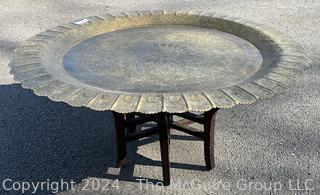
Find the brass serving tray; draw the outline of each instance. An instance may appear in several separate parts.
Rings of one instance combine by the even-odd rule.
[[[293,45],[285,36],[274,30],[265,26],[237,18],[212,14],[180,11],[136,11],[115,15],[107,14],[103,16],[97,16],[89,17],[55,27],[39,34],[24,43],[21,47],[16,50],[16,57],[10,62],[11,72],[16,80],[21,82],[23,87],[32,89],[36,95],[46,96],[55,101],[63,101],[73,106],[85,106],[97,110],[113,110],[121,113],[138,112],[145,113],[199,111],[205,111],[215,107],[224,108],[231,107],[236,104],[254,103],[257,99],[269,97],[286,89],[290,83],[300,76],[304,66],[308,65],[309,60],[300,49]]]

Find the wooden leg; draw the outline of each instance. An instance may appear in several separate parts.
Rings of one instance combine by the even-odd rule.
[[[131,126],[127,128],[129,134],[130,133],[134,133],[136,130],[136,125],[132,124],[134,125],[131,125]],[[135,114],[133,113],[129,113],[125,115],[126,119],[134,119],[135,118]]]
[[[113,113],[114,121],[116,133],[116,148],[117,154],[116,163],[116,167],[121,167],[126,164],[127,160],[126,153],[125,131],[125,115],[120,113],[114,112]]]
[[[161,113],[157,114],[157,122],[159,130],[159,137],[161,153],[162,164],[163,178],[163,184],[167,186],[168,185],[170,185],[170,171],[169,152],[170,135],[169,130],[169,118],[167,113]]]
[[[167,114],[167,116],[168,122],[167,120],[168,128],[169,142],[169,146],[170,144],[170,139],[171,141],[170,136],[170,131],[173,121],[173,115],[171,114]]]
[[[215,166],[214,155],[214,136],[215,120],[215,116],[218,109],[211,109],[211,110],[204,113],[204,151],[205,161],[207,169],[211,170]]]

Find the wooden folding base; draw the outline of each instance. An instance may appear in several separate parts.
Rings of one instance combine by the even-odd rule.
[[[113,114],[116,132],[116,149],[117,151],[116,166],[121,167],[126,164],[127,160],[126,151],[126,143],[131,141],[150,136],[155,134],[159,134],[159,139],[160,143],[163,177],[163,185],[170,185],[170,165],[169,158],[170,136],[170,129],[175,129],[202,139],[204,142],[204,153],[205,163],[208,170],[212,169],[214,166],[214,137],[215,115],[218,109],[219,108],[215,108],[198,115],[189,112],[183,113],[169,113],[163,112],[155,114],[148,114],[134,113],[124,114],[113,112]],[[136,130],[136,126],[151,121],[155,121],[158,126],[137,132]],[[195,122],[203,125],[203,131],[198,130],[187,125]],[[172,120],[174,114],[185,119],[177,121]]]

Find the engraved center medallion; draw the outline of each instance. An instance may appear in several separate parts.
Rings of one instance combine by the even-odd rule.
[[[239,37],[227,33],[212,29],[190,26],[163,25],[159,26],[153,26],[114,31],[94,37],[79,43],[69,50],[65,55],[63,61],[64,67],[71,76],[87,84],[104,89],[109,90],[128,92],[177,92],[185,90],[199,90],[207,88],[220,88],[240,82],[253,75],[260,67],[262,63],[262,57],[258,50],[249,42]]]

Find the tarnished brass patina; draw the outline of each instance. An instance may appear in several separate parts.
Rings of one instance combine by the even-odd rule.
[[[270,97],[277,93],[282,91],[301,74],[301,70],[309,63],[309,59],[305,57],[302,51],[291,43],[286,37],[274,30],[243,19],[204,13],[169,11],[139,11],[116,15],[107,14],[103,16],[97,16],[89,17],[55,27],[37,35],[29,40],[16,51],[16,56],[10,64],[12,72],[17,80],[21,82],[24,87],[33,89],[36,94],[48,96],[52,100],[66,102],[73,106],[85,106],[98,110],[113,110],[120,113],[139,112],[146,113],[200,111],[206,111],[216,107],[221,108],[230,107],[239,103],[252,103],[261,98]]]

